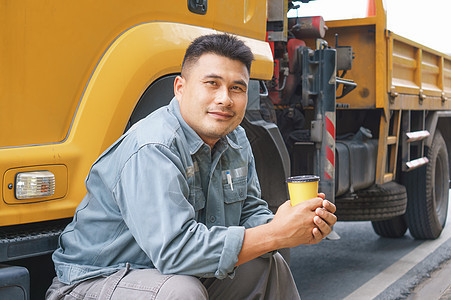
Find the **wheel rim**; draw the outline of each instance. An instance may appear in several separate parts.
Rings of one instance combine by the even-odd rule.
[[[446,190],[449,183],[445,182],[445,178],[443,161],[440,155],[438,155],[436,161],[435,173],[434,196],[435,208],[439,222],[443,226],[446,219],[446,209],[447,209],[446,205],[448,200],[446,196],[447,195]]]

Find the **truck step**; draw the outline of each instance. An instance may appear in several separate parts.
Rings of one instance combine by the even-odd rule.
[[[419,167],[424,165],[428,163],[429,161],[427,157],[423,157],[407,162],[406,161],[406,166],[408,170],[412,170]]]
[[[67,224],[72,220],[70,219],[61,219],[63,220],[58,220],[20,225],[8,226],[0,228],[0,261],[3,262],[46,254],[55,250],[58,244],[58,237]]]
[[[410,132],[406,133],[407,138],[406,142],[409,143],[422,140],[430,136],[430,135],[429,131],[425,130],[420,130],[422,131],[418,131]]]

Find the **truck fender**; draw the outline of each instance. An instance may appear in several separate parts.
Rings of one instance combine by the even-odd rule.
[[[262,191],[262,198],[267,201],[270,209],[275,212],[279,206],[289,198],[286,185],[285,180],[290,174],[290,158],[284,142],[277,125],[254,117],[248,111],[241,125],[245,128],[248,138],[251,143],[252,148],[256,163],[256,167]]]
[[[429,115],[426,120],[426,130],[429,131],[430,135],[425,141],[425,146],[430,147],[432,143],[433,138],[440,118],[451,118],[451,111],[436,111],[434,112],[430,112]]]
[[[97,143],[100,136],[102,140],[101,150],[105,149],[115,141],[123,132],[129,118],[136,104],[150,84],[164,75],[178,73],[180,72],[183,57],[186,49],[192,40],[200,35],[216,33],[218,31],[201,27],[177,23],[165,22],[150,22],[137,25],[128,29],[118,36],[105,51],[96,66],[85,88],[72,123],[68,139],[84,137],[89,137]],[[272,71],[272,59],[269,47],[266,42],[247,38],[242,38],[252,50],[256,59],[252,67],[252,76],[267,78]],[[92,120],[96,120],[94,128]]]
[[[68,140],[80,138],[101,139],[103,143],[95,142],[103,151],[122,133],[133,109],[139,99],[151,82],[165,74],[179,72],[185,49],[194,38],[202,34],[213,33],[213,30],[188,25],[165,22],[150,22],[135,26],[127,30],[117,37],[106,50],[95,67],[83,93],[73,120],[69,135]]]
[[[441,134],[444,138],[448,152],[449,169],[451,173],[451,111],[433,111],[435,112],[430,112],[426,120],[426,130],[429,131],[430,135],[425,141],[425,146],[429,148],[431,147],[434,136],[437,129],[440,129]]]

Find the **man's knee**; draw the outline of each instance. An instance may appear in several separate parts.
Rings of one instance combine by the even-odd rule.
[[[246,263],[238,268],[238,270],[246,270],[243,272],[253,274],[258,274],[262,275],[268,272],[272,272],[287,273],[291,275],[291,272],[288,265],[284,259],[278,252],[273,255],[269,255],[264,257],[259,257]]]
[[[176,275],[169,277],[161,287],[155,300],[162,299],[189,299],[198,300],[208,299],[208,294],[206,289],[202,283],[196,278],[192,276],[180,275]]]
[[[282,266],[287,269],[289,269],[288,263],[285,260],[283,256],[279,253],[275,253],[273,256],[274,261],[275,261],[278,266]]]

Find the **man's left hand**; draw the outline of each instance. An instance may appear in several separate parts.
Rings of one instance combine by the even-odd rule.
[[[333,225],[337,222],[337,218],[334,214],[336,210],[336,206],[328,200],[325,200],[325,194],[320,192],[317,196],[323,199],[323,208],[316,208],[315,212],[317,216],[314,217],[314,222],[318,227],[313,229],[313,235],[318,238],[321,236],[323,238],[327,236],[331,231]]]

